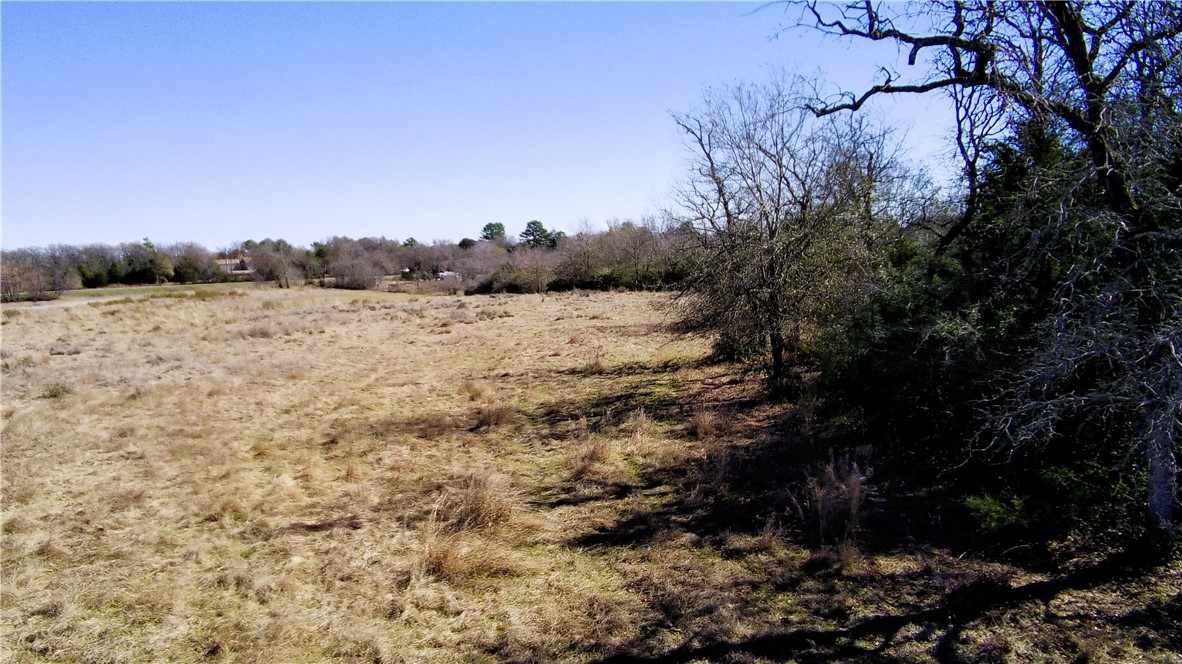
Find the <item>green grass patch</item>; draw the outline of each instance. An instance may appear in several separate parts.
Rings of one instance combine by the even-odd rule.
[[[62,292],[61,297],[67,299],[84,299],[98,297],[125,296],[149,296],[158,295],[162,297],[185,297],[189,295],[169,295],[175,293],[181,293],[190,294],[194,292],[227,293],[237,292],[241,294],[245,294],[241,289],[244,284],[240,282],[229,282],[214,284],[204,284],[197,286],[190,284],[174,284],[110,287],[72,290]]]

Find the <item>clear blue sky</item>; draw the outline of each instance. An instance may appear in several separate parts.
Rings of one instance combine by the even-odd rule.
[[[598,226],[610,217],[634,218],[662,207],[687,155],[669,113],[692,109],[706,86],[764,79],[777,68],[822,74],[847,86],[865,85],[881,60],[895,58],[894,49],[866,51],[798,30],[774,37],[789,17],[781,6],[726,3],[2,3],[2,69],[3,247],[115,243],[148,237],[158,244],[192,240],[215,249],[243,239],[284,238],[300,246],[334,235],[456,240],[477,236],[484,223],[500,222],[517,234],[531,218],[570,233],[585,219]],[[912,98],[878,105],[887,119],[907,125],[916,156],[934,152],[949,123],[942,101]]]

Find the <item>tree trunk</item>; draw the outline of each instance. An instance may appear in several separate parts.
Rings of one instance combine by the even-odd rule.
[[[1182,409],[1178,402],[1174,401],[1167,404],[1152,416],[1147,444],[1148,487],[1148,508],[1152,526],[1164,532],[1173,533],[1175,528],[1173,517],[1173,509],[1177,496],[1178,462],[1173,450],[1173,432]]]
[[[782,332],[775,330],[769,333],[769,344],[772,360],[769,381],[773,392],[778,393],[782,393],[786,386],[785,349],[785,341]]]

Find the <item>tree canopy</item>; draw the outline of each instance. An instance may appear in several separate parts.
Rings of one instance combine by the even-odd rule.
[[[986,418],[983,428],[985,448],[1072,445],[1111,460],[1121,456],[1115,450],[1142,450],[1147,510],[1156,529],[1173,530],[1182,422],[1182,206],[1178,175],[1182,161],[1182,114],[1179,103],[1182,6],[1165,2],[936,2],[919,5],[864,2],[833,4],[797,2],[800,23],[842,38],[892,42],[907,50],[910,76],[884,69],[880,84],[812,103],[818,116],[857,110],[876,95],[944,91],[954,99],[967,191],[963,212],[938,229],[938,247],[974,273],[989,274],[988,281],[945,299],[951,319],[980,334],[970,344],[978,354],[972,374]],[[935,264],[927,270],[929,293],[935,292],[932,278],[949,278]]]

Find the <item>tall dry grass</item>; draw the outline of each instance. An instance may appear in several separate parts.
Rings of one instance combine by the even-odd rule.
[[[548,582],[587,564],[585,553],[556,545],[569,521],[540,511],[526,497],[566,465],[566,452],[530,449],[537,435],[522,409],[551,400],[554,388],[576,397],[579,388],[556,385],[580,359],[529,352],[577,335],[593,343],[605,334],[583,326],[574,311],[647,320],[652,297],[584,298],[459,298],[373,293],[357,304],[344,292],[250,287],[235,297],[138,297],[91,306],[84,300],[4,309],[2,446],[0,450],[2,659],[6,661],[355,661],[461,661],[503,648],[569,650],[569,633],[517,620],[526,607],[552,626],[580,615],[582,598],[618,592],[598,584],[572,594]],[[630,362],[654,352],[655,340],[638,338],[617,344],[613,361]]]

